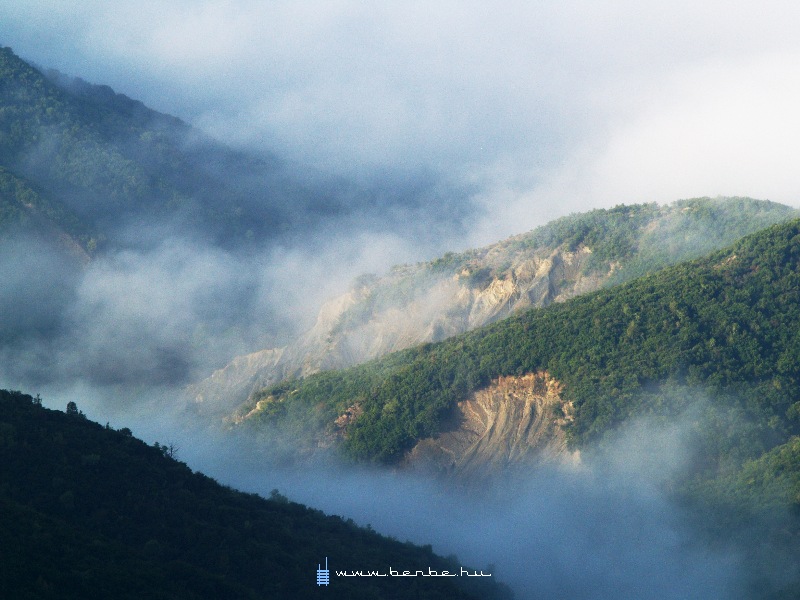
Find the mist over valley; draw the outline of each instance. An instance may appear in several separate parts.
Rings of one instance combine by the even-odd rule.
[[[0,561],[0,593],[33,597],[157,597],[544,598],[794,598],[800,591],[797,561],[800,499],[800,281],[799,181],[792,161],[799,85],[793,67],[798,49],[787,6],[693,9],[680,5],[660,14],[628,3],[602,11],[581,2],[545,9],[510,1],[503,11],[468,5],[362,7],[353,2],[265,6],[248,2],[78,4],[69,8],[36,1],[25,8],[0,0],[0,386],[1,546],[21,549]],[[493,574],[485,584],[338,578],[333,569],[402,569],[468,568]],[[314,574],[327,555],[333,576],[329,587],[315,584]]]

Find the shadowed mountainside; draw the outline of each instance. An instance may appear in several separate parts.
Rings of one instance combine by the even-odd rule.
[[[72,403],[66,413],[42,408],[36,399],[18,392],[0,391],[0,593],[5,598],[176,598],[432,598],[511,598],[507,589],[488,578],[381,578],[335,577],[334,570],[376,569],[387,573],[389,568],[458,571],[461,566],[432,554],[431,549],[391,540],[338,518],[292,503],[275,491],[269,500],[227,488],[176,460],[173,447],[148,446],[123,429],[119,431],[88,421]],[[328,555],[331,580],[329,588],[315,585],[316,568]]]

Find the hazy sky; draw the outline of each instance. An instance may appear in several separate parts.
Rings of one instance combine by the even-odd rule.
[[[78,2],[0,0],[0,41],[25,58],[98,83],[105,83],[162,111],[175,114],[228,142],[258,146],[335,173],[363,175],[377,166],[430,171],[452,181],[474,184],[475,199],[492,209],[467,240],[483,243],[527,229],[559,215],[596,206],[707,195],[746,195],[799,205],[800,173],[793,160],[800,133],[800,6],[792,2],[587,2],[404,2],[210,0]]]

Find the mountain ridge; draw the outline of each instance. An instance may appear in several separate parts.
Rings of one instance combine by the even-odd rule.
[[[261,389],[289,378],[307,376],[320,371],[344,368],[419,344],[435,342],[493,322],[530,307],[542,307],[603,287],[618,284],[659,268],[718,249],[740,237],[798,213],[792,209],[773,203],[742,198],[714,199],[683,200],[663,207],[654,204],[623,206],[564,217],[528,233],[517,235],[486,247],[457,254],[450,253],[427,263],[397,266],[383,277],[361,276],[348,291],[324,304],[313,327],[287,346],[241,357],[186,390],[193,409],[214,416],[224,416]]]

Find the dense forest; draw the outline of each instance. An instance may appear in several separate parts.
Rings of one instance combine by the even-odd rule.
[[[609,263],[618,265],[607,285],[612,286],[652,272],[665,266],[699,257],[731,244],[742,237],[785,219],[800,216],[797,210],[773,202],[738,197],[696,198],[680,200],[666,206],[654,203],[628,206],[620,205],[610,209],[598,209],[557,219],[528,233],[513,237],[505,243],[515,249],[538,247],[563,247],[570,252],[584,247],[592,250],[587,269],[605,269]]]
[[[89,421],[72,401],[65,413],[43,408],[39,399],[18,392],[0,391],[0,596],[6,598],[316,598],[511,598],[508,589],[489,578],[346,578],[333,575],[334,569],[426,569],[458,571],[461,566],[432,554],[431,549],[389,539],[336,517],[292,503],[275,490],[269,500],[229,489],[180,462],[175,447],[158,444],[150,446],[133,437],[127,428],[118,430]],[[332,575],[329,587],[316,587],[316,567],[327,555]]]

